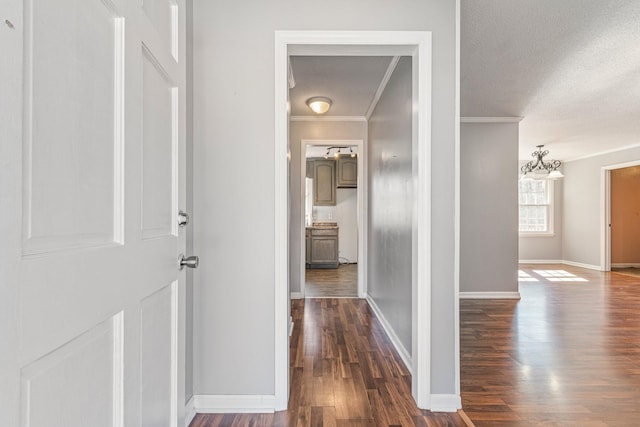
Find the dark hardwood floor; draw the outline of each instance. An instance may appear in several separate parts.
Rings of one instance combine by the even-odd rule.
[[[331,427],[412,426],[447,427],[466,426],[463,413],[433,413],[416,408],[410,392],[411,377],[365,300],[326,298],[324,299],[292,300],[292,313],[295,324],[290,344],[291,368],[291,393],[288,410],[272,414],[198,414],[190,427],[237,426],[324,426]]]
[[[476,426],[640,426],[640,278],[616,273],[606,273],[562,265],[521,265],[520,300],[461,300],[461,380],[463,408]]]
[[[274,414],[239,414],[197,415],[191,427],[235,426],[465,426],[465,413],[477,427],[568,426],[640,426],[640,278],[618,273],[605,273],[562,265],[521,265],[520,300],[461,300],[461,383],[464,414],[439,414],[417,409],[410,395],[410,377],[365,301],[354,299],[312,299],[292,301],[295,326],[291,342],[291,398],[288,410]]]
[[[338,269],[307,269],[305,272],[305,297],[357,297],[357,264],[341,264]]]

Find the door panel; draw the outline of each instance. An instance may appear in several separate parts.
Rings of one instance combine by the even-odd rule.
[[[2,266],[0,274],[0,340],[3,344],[0,362],[0,426],[116,426],[131,425],[176,426],[184,424],[184,273],[177,270],[178,254],[185,251],[185,230],[177,227],[177,213],[185,204],[184,140],[185,136],[185,24],[182,1],[142,3],[125,0],[6,0],[3,4],[0,47],[13,58],[0,66],[0,86],[8,101],[0,106],[1,117],[8,123],[1,149],[0,195],[9,214],[0,218]]]
[[[114,217],[121,214],[114,205],[114,200],[122,195],[114,188],[115,176],[123,171],[114,154],[123,141],[115,130],[123,112],[121,101],[122,73],[114,64],[122,58],[122,49],[114,42],[122,37],[121,19],[101,0],[63,0],[59,2],[34,0],[27,3],[25,13],[24,116],[23,197],[24,233],[23,253],[30,254],[55,251],[72,247],[87,247],[114,242]],[[72,19],[64,15],[65,11],[73,11]]]
[[[143,11],[158,33],[162,40],[162,44],[165,50],[171,53],[175,60],[178,61],[177,42],[177,37],[175,25],[178,19],[178,8],[173,0],[143,0]]]
[[[121,408],[117,403],[122,396],[122,385],[119,369],[122,364],[122,341],[121,325],[122,315],[120,314],[97,326],[74,340],[24,368],[22,372],[23,391],[21,404],[23,424],[30,427],[64,427],[72,425],[114,426],[114,419],[121,419]]]
[[[142,130],[143,135],[142,164],[142,232],[143,238],[165,236],[177,233],[177,201],[175,197],[177,184],[174,164],[177,162],[177,132],[175,120],[177,116],[177,89],[170,81],[166,72],[147,49],[143,47],[142,96],[143,123]]]
[[[170,426],[172,400],[173,396],[172,387],[175,371],[172,367],[172,361],[175,351],[173,347],[175,330],[173,323],[176,317],[175,308],[177,284],[174,283],[149,296],[142,301],[140,317],[141,321],[141,392],[142,426],[157,427]]]

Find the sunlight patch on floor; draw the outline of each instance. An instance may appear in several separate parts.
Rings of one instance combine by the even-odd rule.
[[[534,273],[539,275],[544,278],[548,281],[553,282],[588,282],[588,280],[581,277],[575,275],[564,270],[533,270]]]
[[[533,277],[527,273],[522,270],[518,270],[518,281],[521,282],[538,282],[539,280]]]

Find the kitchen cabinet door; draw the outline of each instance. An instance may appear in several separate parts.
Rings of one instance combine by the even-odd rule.
[[[313,184],[314,190],[314,206],[336,206],[336,191],[335,168],[335,160],[314,160],[314,180]]]
[[[357,158],[347,157],[340,157],[337,161],[337,188],[353,188],[357,187]]]

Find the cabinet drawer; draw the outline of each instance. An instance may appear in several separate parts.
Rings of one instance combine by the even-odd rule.
[[[311,231],[311,235],[314,236],[337,236],[338,234],[338,230],[336,229],[312,229]]]

